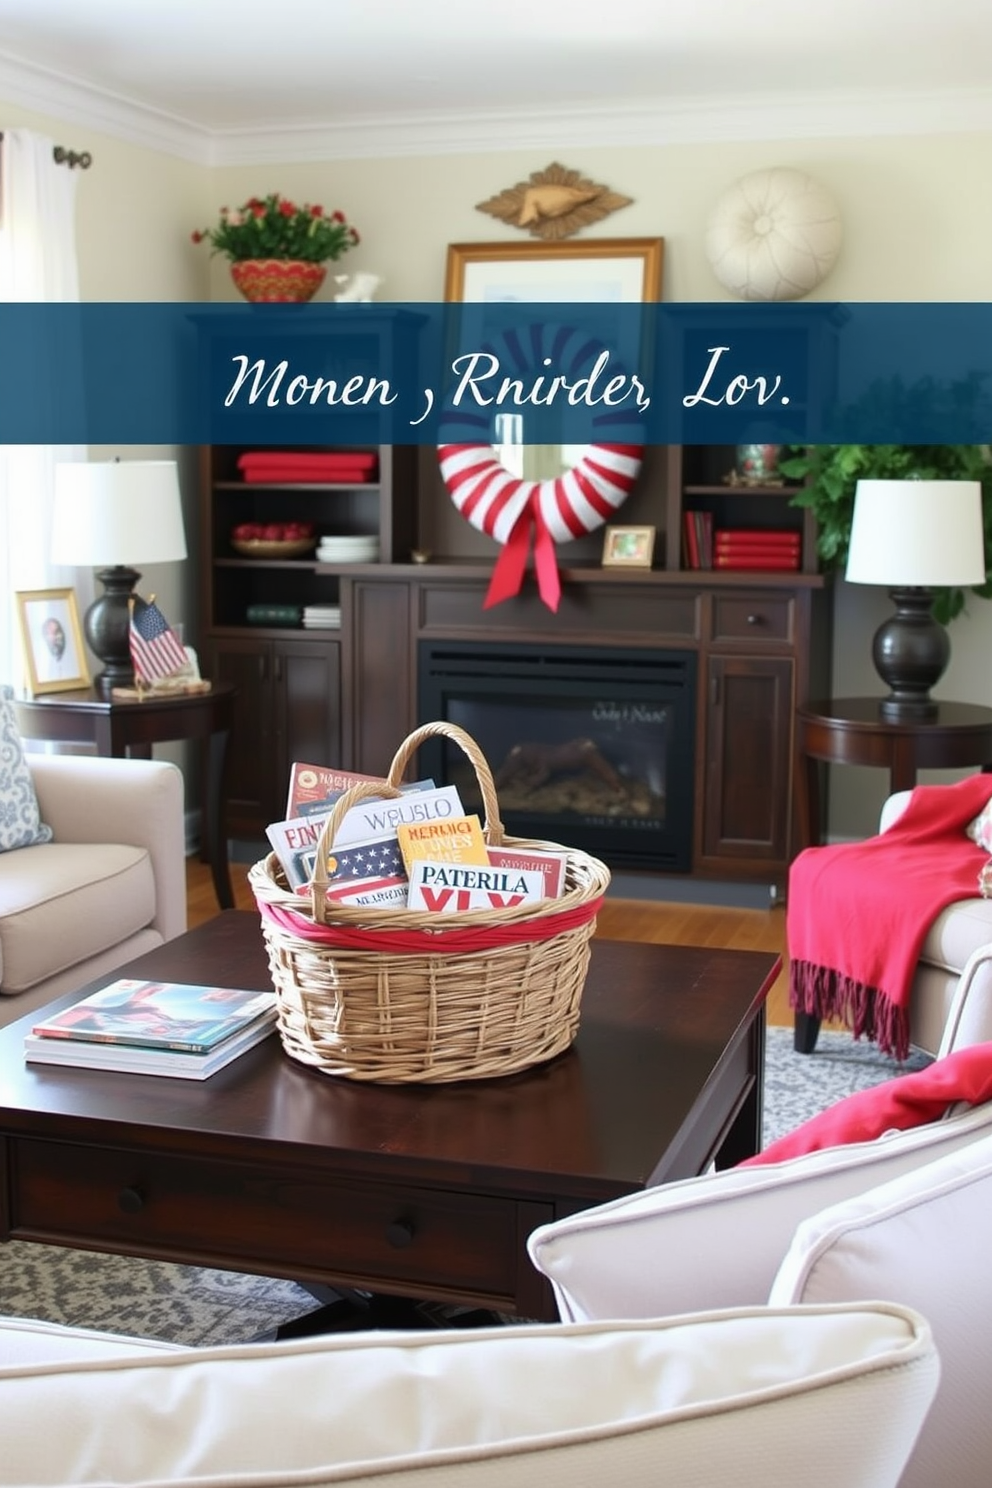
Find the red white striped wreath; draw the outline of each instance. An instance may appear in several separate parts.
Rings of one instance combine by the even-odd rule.
[[[593,443],[573,468],[554,480],[528,481],[513,476],[496,460],[492,444],[479,442],[479,434],[489,426],[489,415],[481,410],[449,410],[442,423],[443,442],[437,447],[441,473],[456,508],[477,529],[502,544],[483,607],[489,608],[519,593],[533,537],[535,570],[541,599],[553,611],[557,610],[561,591],[554,546],[593,531],[610,519],[631,491],[642,464],[640,443]],[[534,326],[524,331],[506,333],[495,350],[501,364],[517,375],[544,367],[549,354],[570,379],[588,372],[591,352],[596,349],[583,334],[550,326]],[[619,426],[636,424],[633,413],[606,407],[592,422],[612,432]],[[456,434],[477,433],[475,442],[453,442]]]

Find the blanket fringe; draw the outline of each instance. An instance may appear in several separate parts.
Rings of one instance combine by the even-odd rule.
[[[789,998],[792,1009],[820,1019],[841,1021],[850,1028],[856,1040],[863,1037],[876,1043],[882,1052],[904,1062],[910,1050],[908,1012],[897,1005],[883,992],[822,965],[806,961],[793,961],[790,966]]]

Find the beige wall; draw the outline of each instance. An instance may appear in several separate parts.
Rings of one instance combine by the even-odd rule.
[[[237,299],[225,262],[190,244],[189,232],[214,222],[218,207],[274,190],[343,210],[362,235],[362,244],[331,270],[371,269],[384,277],[380,297],[394,302],[438,300],[443,293],[446,244],[454,241],[518,240],[520,233],[477,211],[474,205],[557,158],[634,199],[634,204],[587,231],[588,236],[662,236],[665,240],[664,297],[676,301],[727,299],[705,262],[703,239],[708,211],[724,189],[746,171],[772,166],[805,168],[836,194],[845,222],[844,248],[835,270],[813,298],[894,301],[988,301],[992,296],[992,145],[992,135],[758,141],[569,151],[567,141],[542,151],[205,168],[0,106],[2,120],[31,125],[94,153],[96,163],[80,185],[79,218],[83,292],[86,299]],[[888,611],[885,594],[839,583],[837,589],[834,695],[879,692],[880,684],[870,662],[870,636]],[[992,604],[971,598],[967,614],[951,626],[952,662],[937,695],[992,705]],[[872,830],[886,786],[880,771],[834,770],[830,826],[834,836],[859,836]],[[193,613],[189,567],[182,604]],[[336,288],[329,277],[318,298],[329,299]]]
[[[707,265],[702,247],[706,218],[716,199],[738,176],[750,170],[780,165],[809,170],[836,195],[847,227],[843,254],[832,275],[813,298],[875,300],[988,300],[992,295],[992,193],[977,186],[992,176],[992,136],[957,135],[930,138],[782,141],[569,151],[565,141],[553,151],[217,168],[212,172],[215,209],[273,189],[342,209],[363,235],[363,244],[341,261],[340,268],[367,268],[384,276],[381,297],[397,301],[439,299],[442,294],[446,243],[457,241],[520,240],[521,233],[474,209],[476,204],[558,158],[632,198],[635,203],[585,231],[582,236],[661,236],[666,239],[665,298],[678,301],[727,299]],[[232,295],[224,264],[215,262],[212,283],[216,297]]]

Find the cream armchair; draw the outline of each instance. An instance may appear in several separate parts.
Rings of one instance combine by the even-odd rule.
[[[53,841],[0,853],[0,1025],[24,1014],[182,933],[186,926],[184,793],[182,773],[170,762],[38,754],[27,756],[42,820],[53,828]]]
[[[984,1105],[921,1128],[885,1136],[873,1142],[823,1150],[779,1164],[737,1168],[658,1188],[578,1214],[535,1231],[528,1241],[533,1262],[554,1286],[561,1316],[570,1322],[664,1317],[696,1308],[850,1302],[862,1298],[884,1298],[919,1309],[931,1323],[942,1361],[939,1392],[901,1481],[901,1488],[987,1488],[992,1457],[992,1420],[988,1408],[988,1382],[992,1375],[992,1337],[987,1326],[992,1290],[988,1259],[988,1216],[992,1209],[992,1105]],[[807,1466],[834,1449],[833,1436],[813,1431]],[[805,1469],[791,1481],[806,1482]]]

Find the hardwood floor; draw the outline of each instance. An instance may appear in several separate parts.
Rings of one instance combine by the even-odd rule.
[[[619,898],[607,900],[598,918],[597,935],[604,938],[655,943],[703,945],[776,952],[783,956],[783,968],[768,998],[768,1022],[774,1025],[792,1026],[792,1015],[788,1005],[784,907],[778,905],[765,911],[651,902]],[[191,928],[218,913],[208,866],[194,857],[187,859],[187,893],[188,923]],[[237,908],[253,909],[255,905],[247,883],[248,865],[235,863],[231,868]]]

